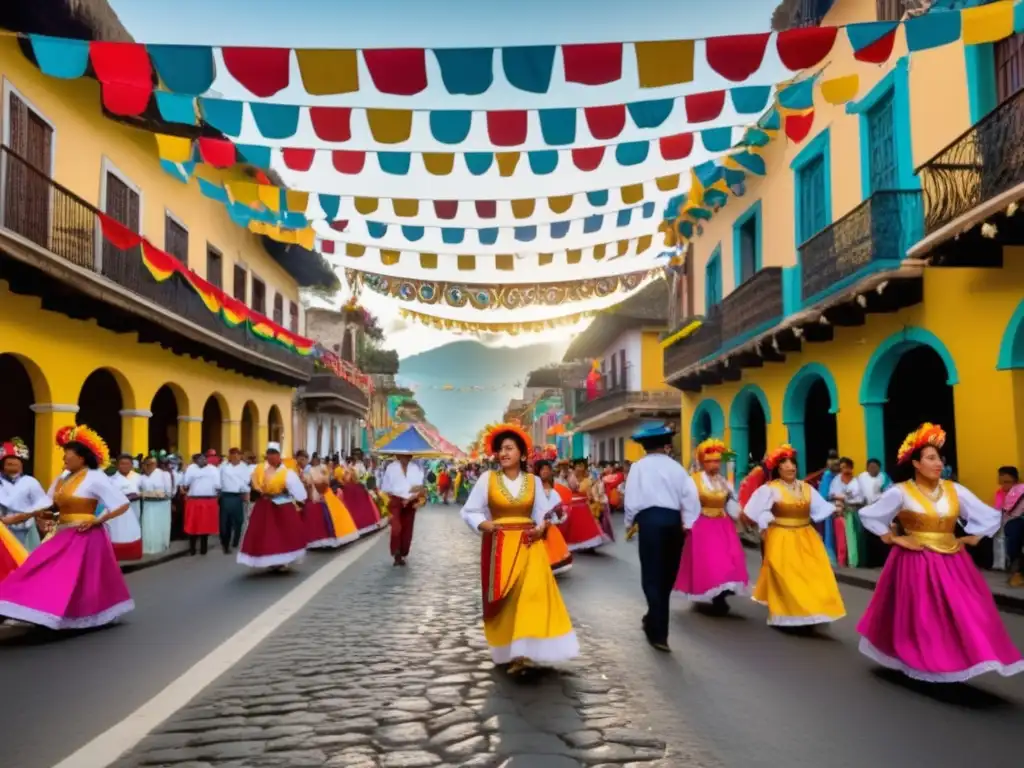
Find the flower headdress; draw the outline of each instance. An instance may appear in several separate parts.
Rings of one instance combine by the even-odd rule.
[[[789,444],[783,444],[774,450],[769,452],[764,459],[764,465],[769,470],[774,470],[782,461],[787,459],[795,461],[797,456],[796,450]]]
[[[80,444],[88,450],[97,460],[98,468],[102,470],[108,467],[110,462],[110,449],[100,435],[86,425],[62,427],[56,434],[56,444],[62,448],[73,442]]]
[[[698,462],[702,463],[707,460],[722,460],[728,453],[728,449],[724,441],[717,438],[708,438],[696,446],[695,454]]]
[[[0,462],[7,458],[16,458],[26,462],[30,456],[29,449],[21,438],[14,437],[0,445]]]
[[[926,422],[906,437],[897,454],[897,463],[901,464],[909,460],[915,451],[926,446],[931,446],[941,450],[947,437],[945,431],[938,425]]]
[[[496,439],[506,434],[511,433],[519,437],[523,442],[525,447],[524,458],[532,452],[533,448],[532,440],[529,435],[520,425],[511,423],[502,423],[490,426],[487,431],[484,437],[484,447],[486,452],[492,455],[497,454],[500,448],[500,444],[494,444]]]

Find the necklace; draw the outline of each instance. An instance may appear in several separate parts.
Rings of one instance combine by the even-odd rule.
[[[933,501],[937,501],[942,498],[944,491],[943,484],[940,482],[937,483],[935,489],[930,491],[924,488],[920,485],[916,481],[911,481],[916,488],[927,498]]]
[[[802,481],[796,480],[791,483],[783,481],[783,485],[794,494],[799,494],[802,489]]]

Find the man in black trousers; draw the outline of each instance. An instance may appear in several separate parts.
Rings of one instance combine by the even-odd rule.
[[[631,438],[641,445],[648,454],[631,466],[624,494],[625,524],[628,532],[635,524],[638,533],[642,586],[649,607],[643,619],[643,628],[649,644],[659,651],[668,652],[669,611],[670,595],[679,569],[684,540],[683,510],[690,510],[696,517],[700,504],[696,485],[683,467],[671,455],[674,430],[661,423],[644,427]]]

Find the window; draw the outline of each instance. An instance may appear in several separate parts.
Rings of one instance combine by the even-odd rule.
[[[165,230],[164,247],[165,251],[173,256],[186,266],[188,265],[188,259],[189,239],[188,230],[168,213],[165,217]]]
[[[798,237],[802,244],[822,230],[830,223],[826,205],[827,183],[825,157],[818,155],[806,163],[798,172],[797,180],[798,192],[798,214],[799,228]]]
[[[894,93],[891,89],[887,94],[878,101],[866,114],[866,129],[868,133],[868,153],[870,192],[899,189],[898,157],[895,130],[894,101]]]
[[[206,266],[206,280],[213,285],[219,288],[223,289],[223,261],[221,253],[215,248],[209,244],[207,245]]]
[[[994,43],[993,47],[995,67],[997,101],[1001,103],[1013,95],[1024,86],[1024,35],[1017,34]]]
[[[279,325],[283,325],[283,318],[284,314],[283,307],[283,296],[279,293],[274,294],[273,313],[272,321]]]
[[[757,201],[735,220],[733,228],[733,259],[734,283],[736,287],[754,276],[761,267],[762,233],[761,201]]]
[[[598,459],[599,463],[605,461],[606,456],[605,451],[605,440],[600,440],[598,444],[599,452]]]
[[[6,180],[4,221],[7,227],[42,247],[50,247],[50,182],[53,153],[53,127],[12,90],[8,97],[8,115],[6,144],[17,157],[6,157]],[[87,263],[91,267],[93,255],[89,253],[84,255]]]
[[[901,21],[903,17],[916,3],[911,0],[876,0],[876,7],[877,19],[880,21]]]
[[[618,387],[619,380],[618,363],[617,355],[613,353],[611,356],[611,381],[613,389]]]
[[[251,308],[256,312],[260,314],[265,314],[266,310],[266,292],[265,283],[254,275],[252,276],[251,296]]]
[[[624,442],[624,438],[619,436],[618,441],[618,453],[617,453],[619,461],[625,461]]]
[[[715,249],[713,254],[705,266],[705,314],[708,314],[712,308],[718,305],[722,299],[722,284],[720,247]]]
[[[288,329],[294,333],[299,333],[299,307],[298,302],[292,301],[289,307],[289,322]]]
[[[233,289],[232,294],[235,299],[244,303],[247,303],[247,273],[244,267],[236,264],[233,269]]]
[[[623,389],[628,389],[627,367],[626,360],[626,353],[625,349],[619,350],[619,366]]]
[[[132,186],[115,171],[107,167],[104,178],[104,213],[134,232],[141,233],[141,201],[138,189]],[[103,272],[109,276],[121,276],[125,265],[122,251],[108,240],[103,239]]]

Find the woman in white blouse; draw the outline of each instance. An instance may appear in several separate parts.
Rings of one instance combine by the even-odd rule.
[[[859,623],[860,651],[876,662],[920,681],[945,683],[960,682],[992,670],[1006,677],[1024,671],[1024,662],[1001,621],[993,597],[963,545],[973,546],[983,537],[993,536],[1000,528],[1001,513],[981,502],[974,494],[959,484],[942,479],[944,464],[940,451],[947,437],[940,426],[926,423],[907,437],[898,454],[898,467],[905,480],[890,488],[877,502],[861,509],[860,516],[865,529],[893,546],[866,612]],[[964,520],[966,537],[956,538],[957,520]],[[896,520],[904,533],[895,535],[890,525]]]
[[[142,537],[144,554],[159,554],[170,547],[171,519],[172,479],[168,472],[158,468],[156,456],[149,456],[143,461],[142,472],[138,482],[142,503]]]
[[[107,523],[108,530],[117,561],[132,561],[141,560],[143,553],[143,538],[141,524],[141,502],[140,475],[135,471],[132,457],[128,454],[121,454],[117,461],[117,471],[111,479],[115,487],[130,500],[130,513],[111,520]]]

